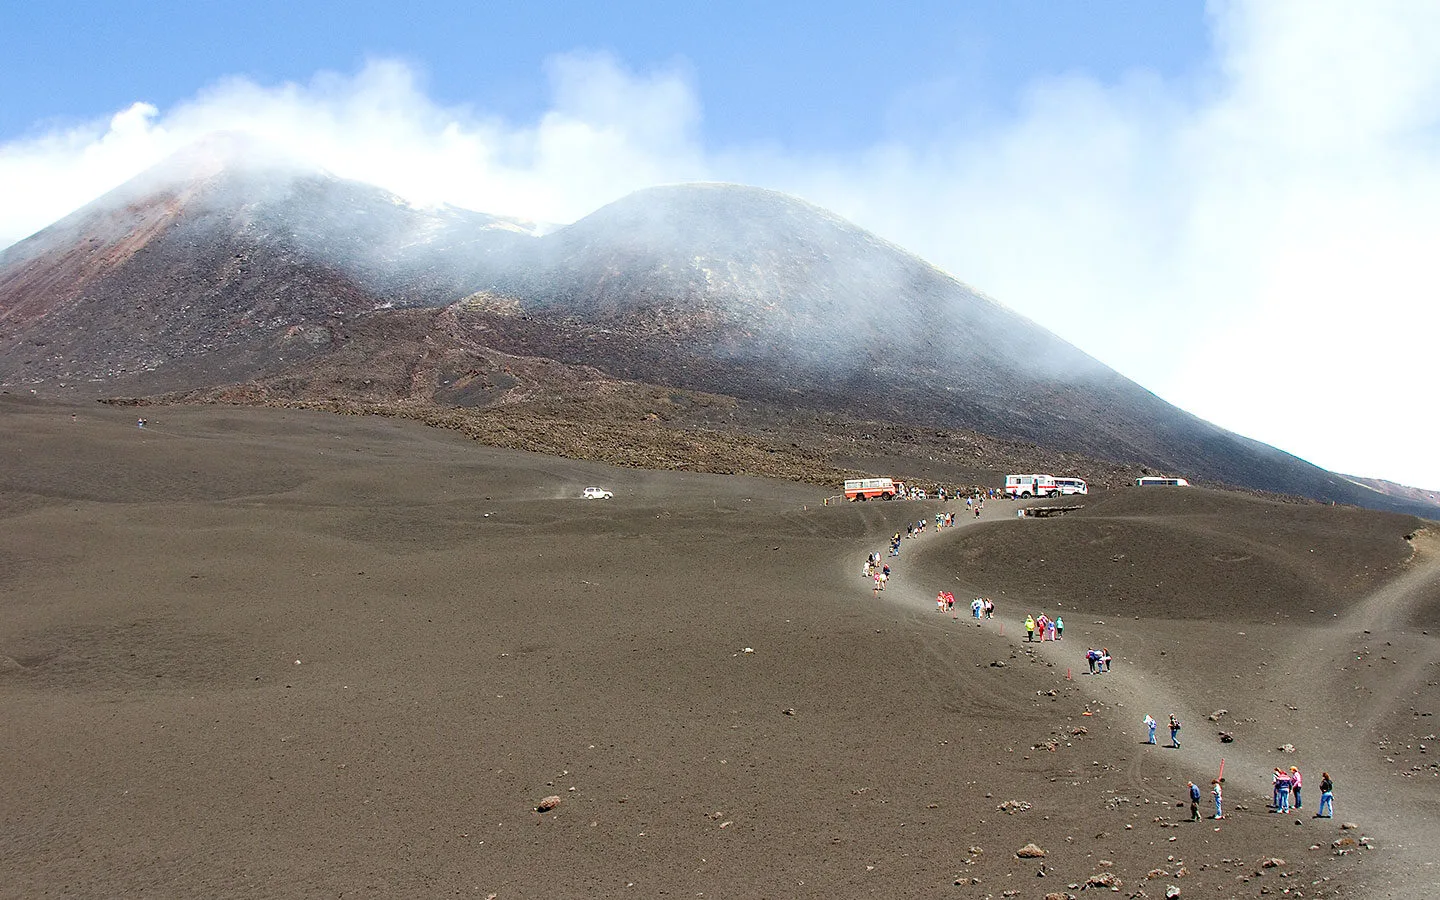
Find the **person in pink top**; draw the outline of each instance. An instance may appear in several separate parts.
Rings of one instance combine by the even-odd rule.
[[[1297,767],[1293,766],[1289,769],[1290,775],[1290,783],[1294,809],[1301,809],[1301,795],[1302,779],[1301,774]]]

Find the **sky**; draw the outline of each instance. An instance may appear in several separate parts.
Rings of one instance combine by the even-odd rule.
[[[63,2],[7,6],[0,45],[0,247],[23,238],[214,130],[246,131],[345,176],[381,185],[419,204],[441,203],[566,224],[642,186],[689,181],[733,181],[785,191],[830,209],[915,253],[1071,342],[1179,407],[1333,470],[1440,490],[1435,353],[1440,311],[1431,260],[1440,258],[1440,4],[1426,0],[1263,0],[1259,2],[1000,0],[793,3],[555,2],[530,4],[309,2]]]

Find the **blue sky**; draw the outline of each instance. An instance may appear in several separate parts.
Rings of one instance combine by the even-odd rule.
[[[1203,3],[1191,0],[1157,3],[1134,0],[880,3],[738,2],[716,4],[553,2],[544,4],[435,2],[408,5],[344,2],[167,2],[11,4],[1,31],[0,140],[110,114],[140,99],[166,109],[222,77],[241,75],[265,83],[309,80],[317,71],[353,72],[373,57],[406,59],[423,72],[427,94],[443,106],[468,104],[523,121],[542,112],[548,99],[542,74],[547,59],[565,51],[605,51],[637,71],[677,66],[690,73],[705,111],[704,138],[712,144],[778,142],[800,151],[846,149],[928,125],[928,108],[905,101],[912,93],[966,107],[968,115],[1000,114],[1013,104],[1018,87],[1039,77],[1083,70],[1108,81],[1136,67],[1179,76],[1203,63],[1207,40]]]
[[[213,130],[244,130],[341,175],[379,184],[418,204],[442,203],[563,224],[645,185],[697,180],[744,182],[784,191],[826,207],[903,246],[1045,326],[1181,408],[1334,470],[1440,489],[1435,417],[1426,414],[1440,314],[1432,286],[1440,232],[1440,4],[1425,0],[1226,0],[1222,2],[918,2],[896,10],[860,3],[732,3],[692,10],[682,3],[345,5],[297,1],[288,3],[11,4],[0,32],[0,246],[22,238]]]

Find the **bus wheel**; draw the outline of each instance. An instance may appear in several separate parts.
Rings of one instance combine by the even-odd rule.
[[[1026,491],[1020,494],[1022,499],[1028,499],[1032,496],[1030,492]]]

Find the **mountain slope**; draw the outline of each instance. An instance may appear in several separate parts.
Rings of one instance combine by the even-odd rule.
[[[223,146],[201,148],[140,178],[0,254],[0,383],[88,383],[103,391],[187,391],[279,376],[359,391],[354,356],[343,351],[356,326],[376,335],[393,326],[410,334],[416,322],[392,317],[392,309],[449,307],[432,337],[413,341],[416,354],[451,345],[591,367],[611,377],[731,396],[777,409],[828,411],[855,418],[972,431],[1208,481],[1343,502],[1414,510],[1414,500],[1381,494],[1178,410],[1047,331],[906,252],[813,205],[775,192],[734,185],[680,185],[640,191],[544,237],[523,223],[457,210],[421,210],[373,187],[266,160]],[[436,384],[430,402],[449,403],[451,386]],[[486,390],[483,403],[505,402],[505,392]]]

